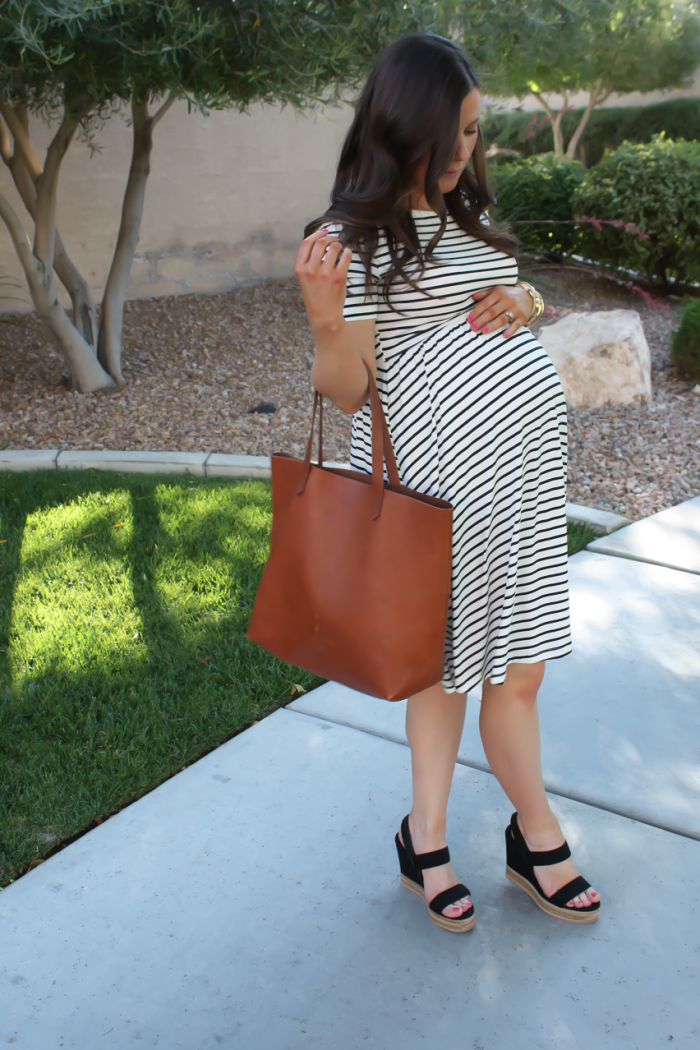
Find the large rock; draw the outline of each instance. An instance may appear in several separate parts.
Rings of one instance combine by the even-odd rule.
[[[606,404],[626,404],[638,396],[651,397],[651,358],[639,313],[634,310],[619,309],[610,311],[570,314],[561,320],[540,330],[538,337],[553,362],[563,386],[567,402],[576,407],[600,407]]]

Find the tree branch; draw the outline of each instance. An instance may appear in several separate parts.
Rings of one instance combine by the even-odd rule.
[[[539,92],[532,91],[531,93],[540,103],[543,107],[550,121],[552,127],[554,151],[557,156],[563,153],[563,141],[561,129],[561,122],[565,106],[561,108],[556,112],[549,106],[543,95]],[[565,93],[563,98],[567,99]]]
[[[12,159],[12,148],[10,138],[9,131],[5,122],[0,115],[0,155],[5,163],[9,166]]]
[[[588,104],[570,141],[566,151],[566,155],[571,158],[575,158],[577,148],[584,131],[588,123],[593,109],[602,99],[603,88],[600,79],[593,86],[590,91]]]
[[[543,95],[539,92],[532,91],[531,94],[539,101],[546,113],[550,120],[553,122],[555,118],[554,112],[548,104]]]
[[[77,387],[82,391],[91,391],[105,388],[113,385],[111,378],[101,367],[94,353],[70,320],[57,298],[52,278],[52,268],[46,268],[41,260],[33,252],[28,238],[17,215],[5,197],[0,194],[0,217],[6,225],[18,257],[22,265],[37,313],[46,324],[53,340],[63,352]]]
[[[47,269],[52,271],[55,247],[55,216],[58,178],[62,161],[84,113],[66,103],[61,123],[47,150],[46,164],[43,171],[37,180],[37,197],[34,253]]]
[[[0,216],[6,225],[18,257],[26,273],[33,268],[35,263],[30,242],[19,218],[7,199],[0,193]]]
[[[123,201],[120,225],[112,262],[103,297],[98,342],[98,359],[102,365],[119,384],[124,382],[121,370],[121,360],[124,299],[130,271],[139,237],[152,149],[152,132],[154,120],[149,115],[147,102],[139,102],[132,98],[133,147],[131,164]],[[164,103],[159,112],[164,113],[168,103]]]
[[[166,114],[177,100],[177,96],[170,95],[150,119],[151,129],[155,128],[155,127]]]
[[[16,111],[7,101],[0,91],[0,112],[13,136],[15,143],[15,149],[19,148],[24,158],[32,178],[36,181],[42,173],[42,166],[31,145],[28,134]]]
[[[53,264],[56,274],[70,295],[73,307],[73,318],[75,326],[88,344],[95,349],[97,341],[97,316],[89,286],[69,257],[58,231],[55,230],[55,250]],[[9,149],[9,137],[5,123],[0,116],[0,152],[11,173],[16,187],[28,213],[36,224],[37,204],[37,189],[26,159],[26,151],[20,150],[16,138],[14,152]],[[25,129],[28,122],[26,108],[15,107],[14,115]],[[5,139],[7,139],[7,152],[5,148]]]

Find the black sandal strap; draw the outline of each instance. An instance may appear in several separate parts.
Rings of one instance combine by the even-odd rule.
[[[549,897],[545,898],[548,902],[556,907],[565,907],[575,897],[586,890],[590,888],[590,883],[581,876],[578,876],[572,880]],[[598,906],[598,902],[596,902],[578,910],[596,909]]]
[[[429,907],[435,914],[441,914],[444,908],[448,906],[456,903],[464,897],[470,897],[470,891],[464,884],[459,883],[438,894],[430,901]],[[471,915],[473,909],[473,905],[460,917],[465,918]]]
[[[528,848],[517,821],[517,813],[513,813],[511,820],[511,831],[515,840],[520,848],[526,853],[529,863],[535,866],[548,866],[559,863],[571,857],[571,851],[568,844],[565,840],[561,846],[549,851],[532,851]]]
[[[401,836],[405,848],[413,865],[417,867],[416,862],[416,857],[409,828],[408,815],[403,818],[401,825]]]
[[[443,865],[449,863],[450,859],[449,849],[445,847],[441,849],[417,855],[414,849],[411,837],[407,815],[403,820],[401,826],[401,833],[404,845],[411,861],[418,870],[423,870]]]
[[[571,851],[566,840],[563,845],[552,850],[546,851],[529,851],[529,859],[533,866],[548,866],[556,864],[571,858]]]
[[[421,871],[427,869],[443,865],[450,862],[449,848],[445,847],[441,849],[414,856],[416,865]]]

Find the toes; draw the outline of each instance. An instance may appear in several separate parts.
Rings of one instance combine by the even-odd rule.
[[[471,906],[471,900],[467,897],[461,899],[443,910],[442,914],[446,917],[453,918],[460,918]]]
[[[567,903],[567,907],[580,909],[587,907],[601,899],[597,891],[593,890],[588,890],[577,896]]]

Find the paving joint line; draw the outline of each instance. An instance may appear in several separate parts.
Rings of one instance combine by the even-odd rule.
[[[604,550],[598,550],[590,543],[585,549],[590,553],[603,556],[616,558],[641,564],[647,564],[665,568],[675,571],[684,572],[693,575],[700,575],[700,570],[648,558],[638,555],[620,551]]]
[[[656,828],[665,832],[700,842],[700,833],[671,824],[663,824],[635,811],[622,811],[603,801],[594,799],[562,788],[544,780],[545,790],[550,794],[567,799],[620,816],[624,818]],[[409,747],[407,741],[393,734],[377,731],[365,726],[359,726],[342,719],[312,714],[285,706],[285,709],[292,713],[352,729],[362,733],[393,742],[407,748]],[[463,759],[457,756],[456,763],[495,776],[488,765],[476,761]]]

